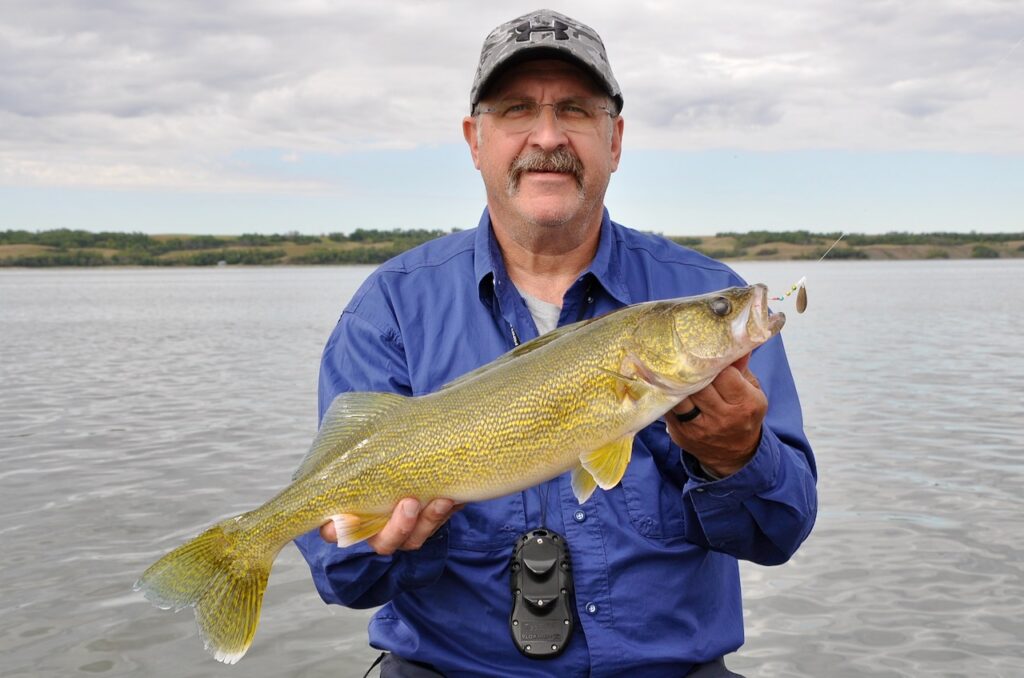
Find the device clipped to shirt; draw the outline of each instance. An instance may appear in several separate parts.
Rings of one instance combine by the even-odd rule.
[[[574,623],[572,602],[574,598],[570,555],[564,538],[549,529],[541,528],[529,531],[520,536],[513,551],[510,582],[513,601],[510,619],[510,628],[514,644],[525,656],[539,659],[556,657],[563,651],[572,634]]]

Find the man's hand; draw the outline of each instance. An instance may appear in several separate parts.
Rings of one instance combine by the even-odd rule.
[[[674,442],[699,460],[704,467],[720,477],[731,475],[741,469],[753,456],[760,442],[761,428],[767,409],[767,399],[756,378],[748,369],[749,355],[730,365],[704,389],[683,400],[665,416],[669,433]],[[679,422],[675,415],[690,412],[696,406],[701,413],[689,422]]]
[[[424,509],[415,498],[405,498],[397,504],[390,519],[380,532],[366,540],[368,545],[379,555],[390,555],[399,550],[417,550],[457,511],[462,509],[465,504],[455,504],[449,499],[434,499]],[[337,543],[337,536],[334,522],[328,522],[320,528],[320,536],[329,543]]]

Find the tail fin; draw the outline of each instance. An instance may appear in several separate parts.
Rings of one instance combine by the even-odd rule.
[[[192,605],[206,648],[220,661],[233,665],[243,656],[251,644],[258,624],[263,597],[276,551],[269,553],[247,553],[241,550],[240,530],[223,529],[233,522],[229,520],[214,526],[199,536],[170,552],[146,570],[134,587],[160,608],[179,610]]]

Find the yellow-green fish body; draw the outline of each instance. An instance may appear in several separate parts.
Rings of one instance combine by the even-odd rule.
[[[720,371],[778,332],[785,317],[767,314],[766,289],[759,285],[693,297],[639,304],[551,332],[454,381],[432,394],[412,398],[382,393],[347,393],[339,396],[326,413],[319,432],[290,485],[260,508],[220,523],[153,564],[135,585],[160,607],[193,606],[208,649],[220,660],[234,664],[251,645],[271,564],[281,548],[293,538],[334,519],[342,546],[368,538],[382,528],[400,499],[413,496],[423,503],[442,496],[458,502],[480,501],[519,491],[571,470],[573,491],[582,504],[597,487],[609,489],[620,481],[631,454],[633,435],[686,397],[707,385]]]

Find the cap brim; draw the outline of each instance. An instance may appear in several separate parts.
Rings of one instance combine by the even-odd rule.
[[[476,91],[477,95],[470,105],[475,106],[481,99],[485,98],[488,91],[494,83],[512,67],[530,61],[545,59],[554,59],[566,62],[578,67],[588,75],[595,87],[614,99],[618,108],[622,108],[622,97],[612,93],[599,74],[588,64],[570,51],[546,46],[537,46],[532,48],[520,50],[511,54],[506,58],[493,66],[489,74],[483,78],[479,87]]]

